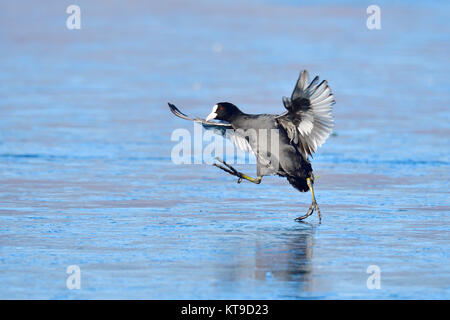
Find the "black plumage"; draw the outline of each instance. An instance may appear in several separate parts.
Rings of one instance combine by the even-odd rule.
[[[174,114],[184,119],[198,121],[207,129],[212,129],[232,140],[238,147],[245,151],[251,151],[255,154],[257,161],[257,178],[252,178],[238,171],[222,160],[218,159],[222,164],[214,164],[225,171],[238,177],[240,182],[244,179],[259,184],[263,176],[270,175],[278,175],[287,178],[290,184],[300,191],[304,192],[311,190],[313,202],[307,214],[296,219],[301,220],[312,214],[315,208],[321,218],[320,211],[316,202],[313,189],[314,177],[312,167],[309,158],[317,149],[317,147],[323,144],[330,134],[333,126],[332,107],[335,101],[327,82],[323,80],[319,85],[317,76],[310,83],[307,71],[302,71],[292,94],[290,98],[283,97],[283,103],[286,109],[284,113],[279,115],[267,114],[246,114],[230,102],[222,102],[215,105],[210,115],[204,120],[199,118],[193,119],[180,112],[174,105],[169,103],[169,107]],[[211,122],[212,119],[221,120],[221,122]]]

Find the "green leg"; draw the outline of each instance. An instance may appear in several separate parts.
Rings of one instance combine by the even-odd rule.
[[[311,215],[314,211],[315,208],[317,212],[319,217],[319,221],[321,222],[321,213],[317,203],[316,200],[314,192],[313,185],[311,178],[307,178],[307,183],[309,188],[311,192],[312,198],[312,203],[306,214],[295,219],[295,220],[299,221],[303,220]]]
[[[227,167],[225,167],[219,164],[214,163],[213,165],[221,169],[230,174],[238,177],[238,183],[241,183],[243,178],[244,179],[256,184],[260,184],[263,176],[259,176],[256,178],[251,177],[238,171],[228,164],[223,160],[218,158],[215,158],[221,163]]]

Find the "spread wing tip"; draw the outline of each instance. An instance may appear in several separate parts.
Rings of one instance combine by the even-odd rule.
[[[309,83],[309,74],[306,70],[302,70],[290,99],[283,97],[283,103],[287,111],[276,118],[285,129],[290,139],[298,146],[300,151],[307,157],[312,155],[327,139],[332,132],[334,121],[332,113],[332,106],[336,102],[326,79],[319,83],[319,77],[317,76]]]
[[[168,105],[169,107],[171,112],[176,116],[186,120],[194,120],[183,113],[173,104],[169,102],[168,101]]]

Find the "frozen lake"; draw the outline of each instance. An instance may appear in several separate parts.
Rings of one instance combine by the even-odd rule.
[[[318,3],[290,1],[183,2],[170,0],[144,4],[139,1],[81,1],[81,30],[66,29],[66,4],[52,1],[10,1],[2,4],[0,12],[0,279],[0,299],[190,299],[418,299],[450,299],[450,204],[449,197],[450,155],[450,79],[450,47],[449,2],[376,1],[381,9],[381,30],[367,30],[367,3],[356,1]],[[166,107],[169,100],[191,115],[206,116],[217,101],[230,101],[250,113],[282,113],[281,96],[290,95],[299,72],[304,69],[329,81],[337,102],[334,108],[335,134],[319,149],[312,162],[316,175],[320,176],[315,185],[323,220],[319,226],[316,213],[303,224],[292,219],[305,213],[310,204],[310,194],[297,192],[281,177],[265,177],[261,185],[241,182],[209,165],[175,165],[169,156],[176,142],[170,141],[172,131],[179,128],[193,129],[192,124],[174,117]],[[81,290],[68,290],[66,267],[77,264],[81,271]],[[368,289],[366,269],[373,264],[381,270],[381,289]],[[255,168],[248,165],[238,167],[254,176]]]

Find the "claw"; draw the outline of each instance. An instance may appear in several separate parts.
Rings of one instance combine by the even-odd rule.
[[[295,221],[301,221],[305,219],[311,215],[314,211],[315,210],[317,211],[319,218],[319,222],[321,222],[321,215],[320,210],[317,203],[315,202],[313,202],[309,208],[307,213],[304,215],[296,218]]]
[[[320,210],[318,205],[316,202],[315,207],[315,208],[317,212],[319,219],[319,223],[321,222],[321,218],[322,219]]]
[[[319,218],[319,223],[321,223],[321,213],[318,205],[316,201],[314,193],[313,184],[314,177],[311,173],[311,177],[309,178],[307,178],[307,183],[311,192],[312,198],[312,203],[306,214],[295,219],[297,221],[301,221],[307,218],[308,217],[316,210]]]

